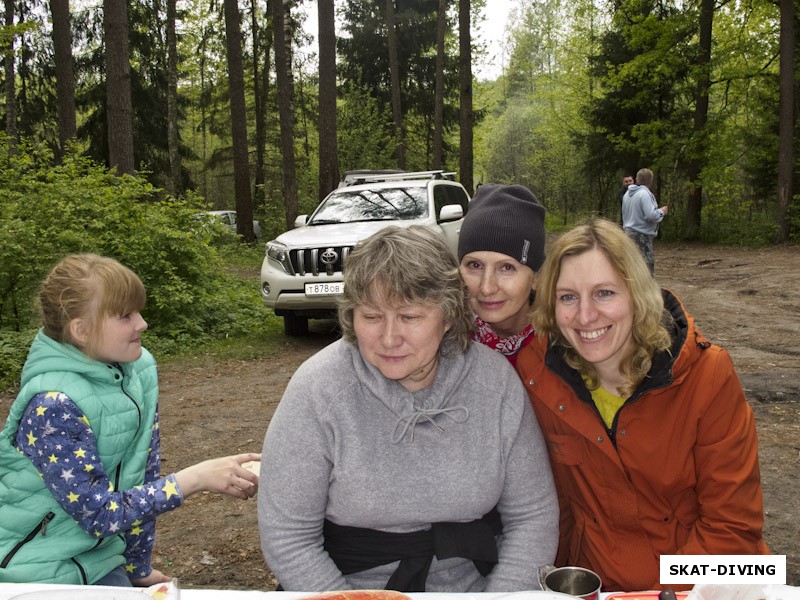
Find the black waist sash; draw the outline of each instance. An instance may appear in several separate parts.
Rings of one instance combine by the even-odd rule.
[[[502,533],[502,521],[499,513],[495,507],[480,519],[465,523],[447,522],[433,523],[431,529],[407,533],[395,533],[356,527],[338,525],[328,520],[324,521],[324,548],[344,575],[358,572],[400,560],[399,565],[386,584],[385,589],[406,592],[424,592],[428,574],[434,555],[439,560],[456,557],[470,558],[482,576],[488,575],[498,561],[498,552],[495,536]]]

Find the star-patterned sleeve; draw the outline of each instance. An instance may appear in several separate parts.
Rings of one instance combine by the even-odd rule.
[[[126,555],[128,575],[133,578],[142,577],[150,573],[149,558],[154,540],[154,517],[182,505],[183,497],[173,475],[158,478],[158,446],[151,445],[144,485],[125,490],[115,490],[97,455],[96,440],[87,418],[66,395],[58,392],[48,392],[35,395],[26,408],[16,436],[17,447],[31,460],[60,506],[89,534],[99,539],[113,535],[125,534],[127,545]],[[152,439],[157,440],[157,428]]]
[[[150,562],[155,540],[155,519],[150,519],[138,524],[134,523],[134,527],[125,533],[126,547],[124,554],[126,561],[124,568],[131,578],[139,578],[146,577],[151,571]],[[160,477],[160,430],[158,409],[156,409],[145,475],[145,487],[149,492],[151,484],[154,494],[157,482]]]

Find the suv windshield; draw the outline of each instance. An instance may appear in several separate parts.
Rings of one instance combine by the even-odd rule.
[[[425,187],[408,187],[404,188],[388,188],[365,190],[345,190],[330,194],[306,225],[317,225],[363,221],[403,220],[420,219],[428,216],[428,207]]]

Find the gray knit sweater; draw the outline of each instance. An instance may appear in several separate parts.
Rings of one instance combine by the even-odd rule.
[[[465,522],[480,518],[497,504],[505,528],[498,540],[499,562],[485,579],[467,558],[434,559],[427,581],[426,592],[511,591],[538,589],[537,568],[554,560],[558,541],[558,505],[545,444],[519,377],[502,355],[474,342],[466,352],[441,357],[434,384],[413,394],[364,361],[356,347],[340,339],[306,361],[293,376],[265,436],[258,503],[261,544],[267,563],[285,590],[308,591],[384,588],[398,562],[344,577],[323,549],[322,523],[326,518],[338,524],[396,532],[410,532],[429,528],[432,522],[451,521]]]

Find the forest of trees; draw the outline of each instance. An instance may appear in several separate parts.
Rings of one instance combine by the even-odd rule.
[[[244,240],[253,241],[252,216],[260,219],[267,235],[289,227],[298,213],[310,211],[348,169],[453,170],[469,191],[482,182],[521,183],[531,188],[547,208],[550,228],[566,227],[594,212],[618,219],[617,191],[623,176],[645,166],[656,172],[656,196],[671,209],[662,229],[665,238],[752,244],[795,241],[800,237],[797,161],[800,54],[796,0],[519,0],[503,38],[487,42],[506,57],[501,76],[492,81],[476,81],[472,67],[487,49],[475,41],[488,0],[75,0],[5,0],[1,32],[5,99],[0,111],[9,153],[41,143],[52,151],[55,164],[68,155],[82,155],[123,175],[142,175],[165,196],[203,198],[210,208],[236,208]],[[317,12],[319,38],[310,40],[301,22],[308,10]]]

